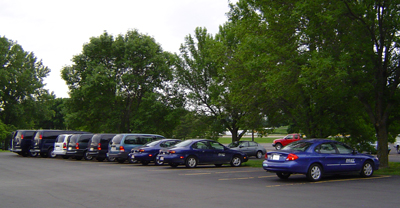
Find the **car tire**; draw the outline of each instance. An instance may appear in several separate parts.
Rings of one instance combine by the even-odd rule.
[[[47,154],[49,158],[55,158],[57,156],[54,152],[54,149],[52,148],[50,149],[49,149]]]
[[[93,158],[93,156],[89,155],[89,153],[90,152],[86,151],[84,153],[84,159],[87,160],[92,160]]]
[[[179,165],[176,163],[169,163],[170,166],[174,168],[175,168]]]
[[[275,149],[278,150],[282,149],[282,144],[278,143],[275,145]]]
[[[288,179],[289,178],[291,174],[289,173],[283,173],[279,172],[275,174],[281,179]]]
[[[82,160],[83,157],[81,156],[75,156],[75,159],[78,160]]]
[[[185,162],[185,166],[188,168],[195,168],[197,166],[197,162],[198,163],[196,158],[192,156],[191,156],[187,157],[187,158]]]
[[[360,175],[363,177],[370,177],[372,176],[374,171],[373,166],[373,162],[369,161],[368,161],[364,162],[364,163],[362,167],[362,171],[361,169]]]
[[[164,162],[159,160],[156,158],[155,160],[155,164],[156,166],[160,166],[164,165]]]
[[[213,164],[217,167],[220,167],[224,164]]]
[[[318,181],[322,178],[322,174],[323,172],[321,166],[319,164],[313,163],[315,164],[311,164],[308,170],[307,175],[307,179],[312,182]]]
[[[263,155],[262,151],[257,151],[256,156],[256,158],[261,159]]]
[[[36,152],[31,152],[29,153],[30,157],[37,157],[38,155],[38,153]]]
[[[65,155],[62,155],[62,158],[65,159],[69,159],[69,156]]]
[[[107,161],[110,162],[115,162],[115,157],[107,157]]]
[[[125,162],[125,159],[116,159],[118,163],[122,163],[121,164]]]
[[[242,158],[240,156],[236,155],[235,154],[232,158],[230,163],[232,167],[237,167],[241,166],[242,162]]]

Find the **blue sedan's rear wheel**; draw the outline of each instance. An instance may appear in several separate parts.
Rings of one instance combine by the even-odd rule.
[[[309,168],[308,173],[307,171],[307,176],[308,180],[313,182],[318,181],[322,178],[322,169],[320,165],[318,164],[312,164]]]
[[[289,178],[291,174],[289,173],[283,173],[279,172],[275,174],[281,179],[288,179]]]
[[[361,174],[362,177],[368,177],[372,176],[374,171],[373,168],[373,163],[370,161],[366,161],[363,165],[362,169],[360,174]]]
[[[186,160],[185,164],[187,168],[195,168],[197,165],[197,159],[195,157],[191,156],[189,156]]]

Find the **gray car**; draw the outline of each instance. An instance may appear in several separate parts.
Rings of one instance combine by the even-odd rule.
[[[253,156],[260,159],[261,158],[266,154],[266,149],[261,145],[256,142],[250,141],[237,141],[228,145],[229,148],[231,149],[240,151],[247,154],[248,157]]]

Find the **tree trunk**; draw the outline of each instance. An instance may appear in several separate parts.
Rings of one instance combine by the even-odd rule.
[[[382,125],[376,124],[375,127],[377,134],[378,143],[377,150],[377,155],[380,162],[380,167],[384,168],[389,166],[388,161],[388,138],[387,129],[386,125],[380,124]]]

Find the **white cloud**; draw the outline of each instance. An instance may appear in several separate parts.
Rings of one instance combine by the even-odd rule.
[[[54,92],[57,97],[68,97],[68,90],[65,81],[61,79],[60,72],[63,66],[72,64],[71,58],[81,52],[83,44],[89,42],[89,37],[97,37],[105,31],[113,35],[124,34],[131,29],[138,29],[142,33],[152,36],[162,46],[165,51],[178,52],[180,44],[184,42],[184,37],[193,33],[196,27],[206,27],[209,32],[214,34],[218,31],[218,27],[228,20],[225,14],[229,11],[228,0],[118,0],[111,1],[99,0],[71,0],[67,1],[41,0],[1,0],[0,5],[0,35],[17,42],[27,51],[33,52],[37,58],[42,60],[44,65],[51,69],[50,76],[45,79],[47,89]]]

